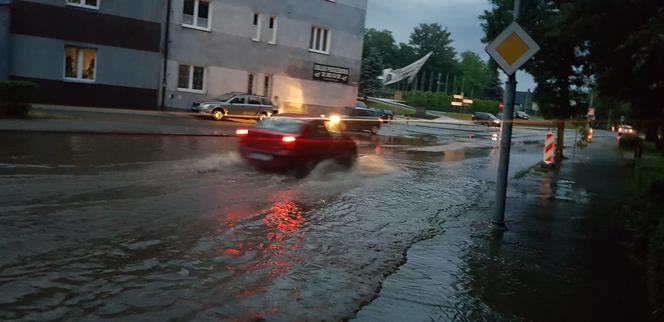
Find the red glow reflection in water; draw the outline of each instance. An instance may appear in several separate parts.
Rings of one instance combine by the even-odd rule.
[[[230,257],[245,257],[251,260],[237,265],[228,265],[226,269],[237,272],[258,272],[258,278],[245,285],[234,294],[237,300],[247,299],[267,292],[267,286],[302,262],[297,252],[304,238],[302,227],[305,220],[303,212],[295,201],[297,197],[295,191],[286,191],[274,196],[273,202],[261,220],[263,227],[256,231],[262,233],[258,235],[253,235],[251,239],[238,241],[223,250],[223,254]],[[255,312],[248,315],[264,318],[277,314],[278,309],[271,309],[264,312]],[[300,291],[290,290],[296,294]]]
[[[292,201],[285,202],[277,202],[270,208],[270,212],[268,214],[263,220],[264,223],[269,226],[275,226],[279,232],[286,233],[292,233],[297,232],[300,223],[302,219],[302,213],[296,203]],[[271,238],[268,233],[268,239],[281,238],[280,234]]]

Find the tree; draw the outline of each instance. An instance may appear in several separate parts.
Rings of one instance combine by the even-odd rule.
[[[403,43],[399,43],[399,44],[391,60],[392,65],[387,67],[394,68],[401,68],[406,66],[417,60],[418,58],[414,48],[407,44]]]
[[[484,97],[485,90],[488,88],[490,81],[491,74],[489,72],[487,64],[483,61],[479,55],[471,51],[467,51],[461,54],[461,60],[459,64],[459,69],[464,81],[464,85],[461,91],[470,97]]]
[[[443,29],[441,25],[436,23],[427,24],[423,23],[414,29],[410,36],[409,46],[412,47],[415,56],[419,58],[433,51],[433,54],[423,69],[431,73],[447,73],[454,74],[457,70],[456,50],[451,45],[452,42],[451,35],[447,28]],[[429,79],[425,79],[426,88],[430,88],[432,84],[428,84]]]
[[[379,30],[371,28],[366,30],[364,36],[364,40],[363,57],[368,55],[373,48],[382,56],[385,64],[391,68],[398,68],[392,66],[392,65],[401,63],[396,61],[398,48],[394,39],[392,32],[388,30]]]
[[[499,77],[499,73],[497,65],[494,61],[490,60],[487,65],[488,82],[484,94],[485,98],[492,100],[502,101],[504,96],[504,90],[502,86],[503,85]]]
[[[382,82],[377,77],[381,75],[384,68],[383,59],[377,48],[370,48],[368,54],[363,57],[361,70],[361,74],[359,88],[361,95],[368,96],[375,96],[380,90],[382,86]]]
[[[645,129],[647,140],[656,142],[660,148],[664,148],[664,141],[657,136],[657,129],[664,127],[664,111],[662,101],[664,101],[664,45],[664,2],[657,0],[628,1],[620,0],[583,0],[575,3],[569,22],[581,39],[586,58],[585,65],[587,74],[594,77],[599,95],[613,100],[630,103],[632,114],[641,129]]]
[[[572,8],[571,4],[559,4],[554,1],[529,1],[522,11],[520,23],[529,34],[545,49],[536,54],[524,67],[526,71],[533,75],[537,84],[534,95],[545,117],[558,120],[558,142],[556,152],[556,159],[560,162],[563,158],[565,120],[578,114],[583,105],[575,103],[581,91],[586,88],[588,79],[583,72],[581,59],[579,53],[578,41],[568,21]],[[486,35],[483,40],[487,42],[493,40],[511,21],[513,1],[507,0],[490,0],[493,6],[491,11],[487,11],[480,17],[483,21],[482,25]]]

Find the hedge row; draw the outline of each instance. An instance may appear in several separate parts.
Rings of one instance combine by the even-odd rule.
[[[404,100],[410,105],[417,107],[423,107],[428,109],[449,112],[463,112],[470,113],[479,112],[500,113],[499,105],[501,102],[488,100],[474,100],[473,105],[462,107],[455,107],[451,106],[452,98],[444,93],[425,92],[417,91],[412,91],[404,93]]]

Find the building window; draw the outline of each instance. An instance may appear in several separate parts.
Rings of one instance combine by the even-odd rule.
[[[66,0],[66,4],[72,6],[87,8],[92,9],[99,9],[99,1],[101,0]]]
[[[178,78],[178,90],[183,91],[204,92],[205,68],[203,67],[187,65],[179,65]]]
[[[270,97],[271,95],[270,91],[271,91],[272,76],[270,75],[266,75],[264,76],[263,89],[263,96]]]
[[[330,40],[330,33],[329,29],[322,28],[318,27],[312,27],[311,30],[310,47],[310,51],[325,54],[329,54]]]
[[[85,81],[94,81],[96,74],[96,49],[75,47],[71,46],[65,46],[65,68],[64,75],[66,79]]]
[[[253,41],[260,41],[261,29],[262,29],[261,14],[259,13],[255,13],[253,17],[253,30],[254,34],[252,38]]]
[[[273,16],[271,16],[269,22],[269,28],[271,32],[271,39],[267,42],[270,44],[276,44],[277,42],[277,17]]]
[[[254,90],[255,74],[251,73],[248,75],[247,92],[249,94],[254,94]]]
[[[211,13],[211,5],[209,1],[199,0],[184,0],[183,17],[183,26],[191,28],[203,30],[210,31]]]

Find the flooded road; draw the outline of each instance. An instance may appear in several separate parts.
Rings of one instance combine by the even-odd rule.
[[[449,142],[433,137],[401,138],[358,136],[360,156],[356,166],[347,172],[331,164],[321,164],[304,180],[256,171],[244,165],[235,152],[235,141],[231,138],[132,137],[18,134],[2,134],[0,156],[0,265],[0,320],[149,320],[246,321],[259,320],[340,320],[354,317],[358,309],[375,298],[384,280],[406,261],[405,252],[415,243],[441,234],[480,201],[482,194],[491,189],[497,153],[490,135],[477,139],[489,145],[452,151],[417,150]],[[515,147],[515,172],[530,166],[539,160],[540,147]]]

